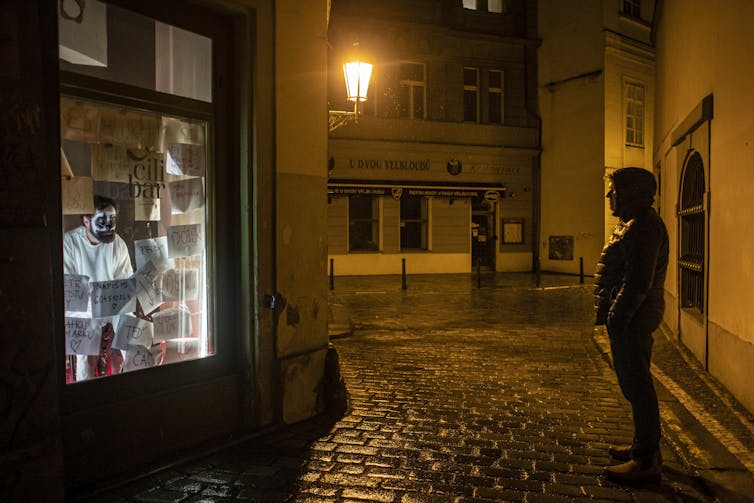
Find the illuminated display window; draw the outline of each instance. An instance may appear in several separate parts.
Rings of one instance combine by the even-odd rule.
[[[72,383],[207,357],[217,353],[210,306],[212,279],[207,271],[210,228],[207,193],[213,180],[209,145],[212,131],[211,92],[211,40],[114,6],[87,1],[89,26],[61,28],[61,69],[88,79],[92,86],[62,85],[60,108],[66,370],[68,383]],[[165,110],[165,106],[143,96],[155,92],[181,97],[182,113]],[[139,59],[126,49],[135,43],[144,50]],[[136,43],[129,33],[147,34]],[[106,41],[104,51],[95,44],[104,37]]]

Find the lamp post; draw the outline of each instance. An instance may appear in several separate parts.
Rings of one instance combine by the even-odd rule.
[[[354,101],[354,111],[340,111],[330,110],[328,115],[329,131],[331,132],[351,121],[358,122],[359,108],[359,103],[366,101],[369,83],[371,76],[373,65],[359,60],[356,60],[343,63],[343,69],[346,87],[348,101]]]

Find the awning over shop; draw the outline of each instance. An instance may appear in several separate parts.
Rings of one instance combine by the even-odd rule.
[[[371,181],[361,180],[357,181],[349,180],[329,180],[328,185],[328,195],[390,195],[399,199],[402,195],[421,196],[444,197],[450,198],[481,197],[491,200],[505,197],[506,187],[500,184],[460,184],[427,182],[415,183],[409,182]]]

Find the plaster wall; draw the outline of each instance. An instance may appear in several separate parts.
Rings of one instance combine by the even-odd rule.
[[[283,419],[288,423],[302,420],[316,413],[321,402],[317,399],[318,385],[324,374],[324,351],[328,345],[327,326],[326,235],[327,117],[326,113],[327,23],[327,3],[323,0],[283,0],[275,2],[276,31],[275,35],[276,173],[275,187],[276,207],[276,250],[275,254],[278,312],[276,351],[282,362]]]
[[[745,0],[710,2],[699,0],[669,0],[664,2],[657,40],[658,70],[656,144],[668,147],[667,139],[677,125],[709,94],[713,94],[714,110],[710,128],[710,179],[706,181],[709,194],[709,282],[708,299],[709,370],[752,410],[754,385],[747,373],[739,370],[750,368],[754,357],[754,312],[744,307],[754,304],[754,293],[750,287],[754,278],[754,268],[749,251],[754,245],[754,235],[745,230],[751,225],[754,212],[754,184],[749,183],[754,165],[754,95],[751,91],[754,67],[750,64],[754,41],[751,25],[754,18],[754,4]],[[673,206],[677,198],[680,173],[663,170],[669,184],[664,201]],[[661,150],[655,153],[655,159],[661,160],[667,152]]]
[[[541,201],[540,262],[543,270],[571,273],[579,273],[579,257],[583,257],[585,273],[591,273],[603,243],[604,228],[603,181],[604,168],[603,57],[602,23],[603,1],[583,1],[576,10],[569,1],[548,1],[540,4],[538,22],[542,42],[538,54],[540,112],[542,120]],[[573,236],[573,260],[549,260],[549,240],[549,236]]]

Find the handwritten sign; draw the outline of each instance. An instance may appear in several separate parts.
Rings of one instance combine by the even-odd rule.
[[[204,176],[205,172],[205,147],[202,145],[197,145],[182,143],[171,144],[168,150],[166,168],[167,172],[175,175]]]
[[[199,280],[199,270],[192,268],[190,269],[169,269],[165,271],[162,277],[162,292],[164,301],[176,301],[195,300],[198,298]]]
[[[204,187],[202,178],[192,178],[167,183],[171,199],[172,214],[180,214],[195,209],[204,207]]]
[[[135,283],[133,278],[127,279],[96,282],[91,282],[91,292],[92,314],[92,318],[102,318],[114,316],[124,312],[129,312],[135,309],[134,293],[135,289]]]
[[[86,312],[88,309],[89,295],[89,277],[84,275],[64,274],[64,292],[65,310],[71,312]]]
[[[150,260],[158,270],[163,270],[169,264],[168,253],[168,244],[167,237],[161,235],[161,237],[138,240],[134,241],[135,257],[137,269],[144,267]]]
[[[153,340],[153,323],[136,317],[131,315],[121,315],[118,321],[118,325],[112,345],[113,348],[125,350],[130,350],[130,346],[140,346],[151,347]]]
[[[191,313],[185,305],[166,309],[157,313],[152,316],[154,325],[154,333],[153,342],[162,342],[171,339],[180,338],[192,333]]]
[[[150,261],[136,272],[133,277],[135,284],[135,292],[142,309],[145,313],[149,313],[155,310],[162,304],[163,300],[160,274],[154,264]]]
[[[89,318],[65,317],[65,347],[66,355],[94,355],[99,354],[101,338],[101,324]]]
[[[127,372],[149,368],[154,366],[156,362],[155,357],[150,348],[140,345],[130,346],[124,357],[124,371]]]
[[[168,247],[168,258],[195,256],[203,254],[204,249],[204,239],[201,224],[191,224],[187,225],[181,225],[168,227],[167,231]]]
[[[199,357],[199,351],[200,347],[198,338],[190,338],[177,338],[166,341],[166,345],[164,359],[164,363],[174,363],[191,359],[195,359]]]

